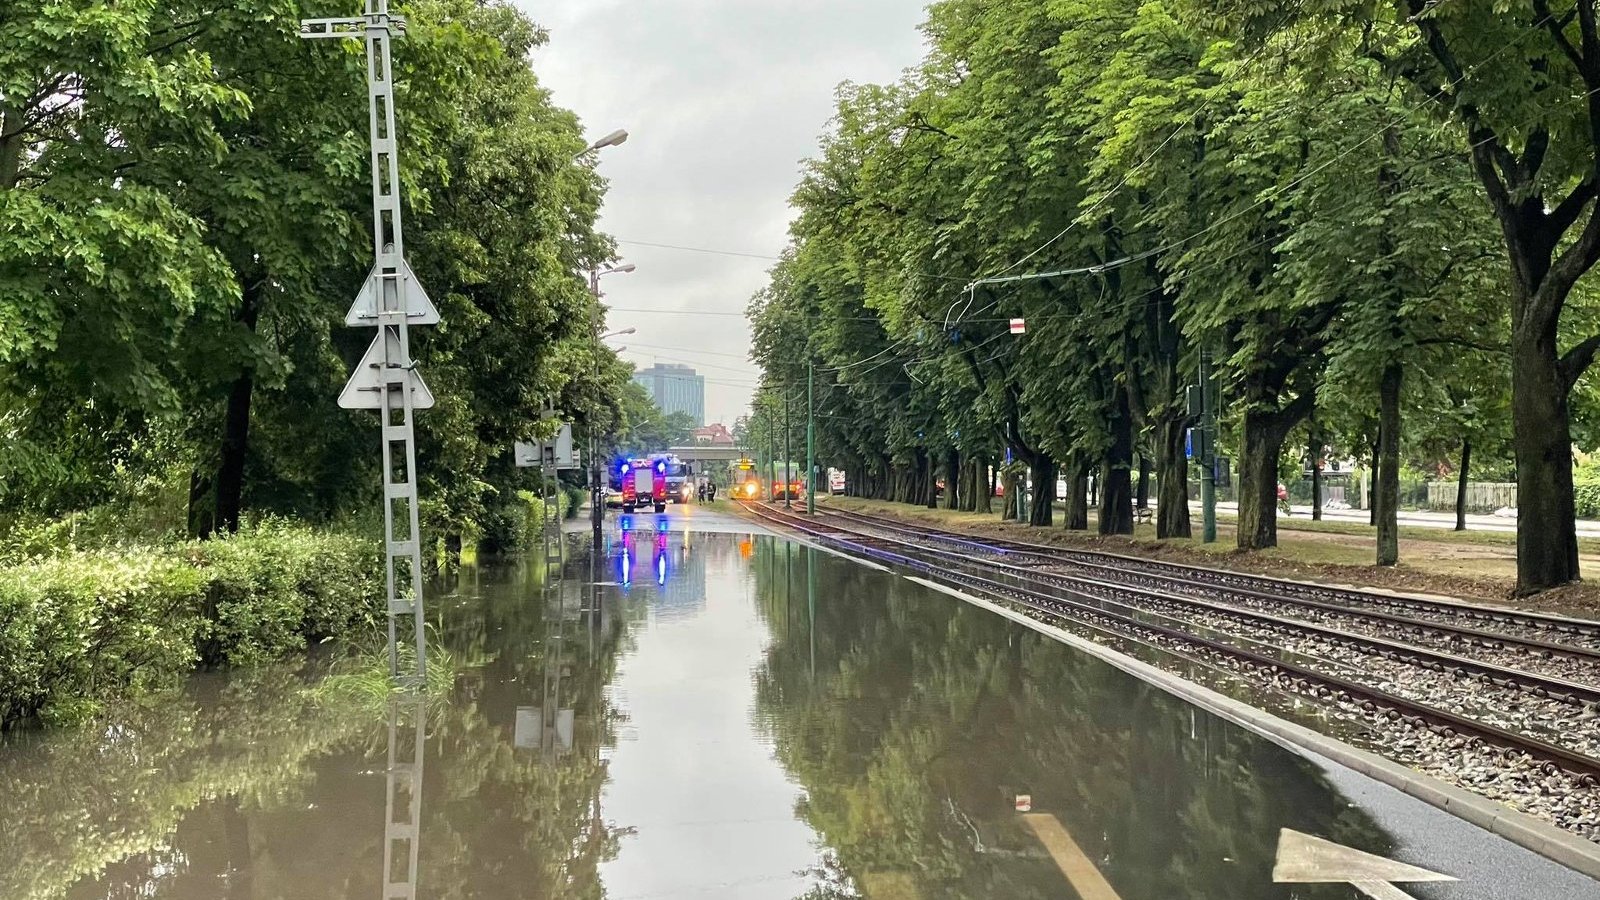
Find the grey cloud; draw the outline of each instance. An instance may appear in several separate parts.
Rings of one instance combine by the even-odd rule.
[[[879,82],[892,80],[921,57],[922,0],[779,2],[775,0],[556,0],[518,3],[551,33],[551,43],[534,54],[534,69],[560,103],[575,110],[593,135],[626,126],[632,135],[627,145],[605,151],[600,169],[612,184],[601,227],[622,239],[776,255],[783,249],[792,212],[787,206],[803,159],[813,154],[832,111],[834,88],[840,81]],[[610,326],[639,328],[626,356],[644,365],[657,360],[695,364],[707,377],[707,418],[730,422],[748,407],[750,390],[736,383],[756,381],[755,365],[712,353],[748,353],[748,326],[738,317],[676,315],[669,311],[742,313],[752,294],[764,285],[771,262],[623,245],[624,254],[640,270],[605,281],[608,305],[653,312],[612,312]],[[631,349],[635,343],[674,348],[670,350]]]

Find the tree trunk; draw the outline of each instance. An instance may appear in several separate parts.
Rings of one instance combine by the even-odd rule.
[[[921,497],[922,505],[929,509],[937,509],[939,494],[937,484],[940,466],[933,453],[928,453],[926,457],[926,462],[924,476],[921,486]]]
[[[1278,423],[1278,415],[1247,410],[1242,422],[1243,444],[1239,468],[1238,528],[1236,542],[1240,550],[1259,550],[1276,546],[1277,466],[1287,428]]]
[[[1071,465],[1071,476],[1068,483],[1069,495],[1067,499],[1066,520],[1065,527],[1069,530],[1086,531],[1088,527],[1089,494],[1088,489],[1088,467],[1082,462],[1075,459]]]
[[[1156,518],[1157,537],[1162,539],[1175,538],[1188,538],[1192,536],[1188,504],[1188,462],[1185,451],[1186,428],[1184,415],[1172,414],[1157,420],[1155,434],[1158,445],[1156,454],[1158,503]]]
[[[215,521],[214,477],[202,473],[198,468],[191,472],[191,481],[189,490],[187,524],[190,536],[199,539],[208,539],[215,531]]]
[[[240,524],[245,468],[249,450],[249,436],[254,385],[254,370],[247,360],[230,386],[224,416],[220,458],[214,484],[215,512],[213,529],[236,533]],[[243,291],[242,304],[237,315],[238,322],[252,334],[256,331],[259,315],[259,286],[246,285]]]
[[[1464,438],[1462,442],[1461,460],[1458,475],[1457,493],[1455,507],[1456,521],[1454,531],[1466,531],[1466,511],[1469,477],[1469,468],[1471,453],[1471,444],[1470,439]]]
[[[1377,494],[1381,465],[1382,428],[1380,423],[1377,435],[1372,446],[1372,470],[1369,477],[1368,502],[1369,525],[1376,526],[1377,522]]]
[[[952,447],[946,451],[944,459],[944,469],[945,489],[944,508],[948,510],[958,510],[961,495],[960,482],[962,476],[960,451]]]
[[[215,486],[216,506],[215,527],[236,534],[240,525],[245,466],[248,453],[251,410],[253,395],[253,371],[247,370],[234,380],[230,390],[225,417],[220,463]]]
[[[1126,391],[1117,391],[1111,418],[1108,424],[1110,439],[1102,464],[1099,482],[1098,533],[1102,535],[1131,535],[1134,529],[1131,469],[1133,462],[1132,418]]]
[[[1577,548],[1573,486],[1568,389],[1560,370],[1552,333],[1548,347],[1543,340],[1514,339],[1512,357],[1512,402],[1518,483],[1517,525],[1518,545],[1518,594],[1532,593],[1576,581],[1580,576]]]
[[[1002,521],[1014,521],[1020,518],[1018,514],[1022,480],[1018,472],[1007,470],[1003,476],[1004,493],[1002,499]]]
[[[1035,527],[1047,527],[1052,523],[1055,497],[1056,464],[1048,455],[1040,454],[1032,468],[1034,486],[1029,515],[1029,525]]]
[[[1376,564],[1380,566],[1395,566],[1398,562],[1398,460],[1401,412],[1400,405],[1403,382],[1403,367],[1398,360],[1392,358],[1384,365],[1380,385],[1380,416],[1376,490],[1374,508],[1377,520]]]
[[[1308,457],[1312,475],[1312,521],[1321,521],[1323,517],[1323,494],[1321,456],[1322,449],[1319,432],[1313,426],[1308,445]]]
[[[1097,531],[1101,535],[1128,535],[1134,532],[1132,479],[1130,469],[1125,465],[1117,465],[1108,458],[1101,467]]]
[[[979,454],[972,459],[974,492],[971,501],[971,511],[984,514],[993,514],[993,477],[987,454]]]

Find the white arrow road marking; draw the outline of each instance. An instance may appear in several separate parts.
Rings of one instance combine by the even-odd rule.
[[[1458,880],[1453,877],[1382,857],[1289,829],[1281,829],[1273,878],[1274,883],[1349,883],[1374,900],[1410,900],[1410,895],[1395,886],[1393,882],[1441,882]]]
[[[1119,896],[1055,816],[1047,813],[1027,813],[1022,816],[1025,823],[1031,828],[1078,895],[1083,900],[1120,900]]]

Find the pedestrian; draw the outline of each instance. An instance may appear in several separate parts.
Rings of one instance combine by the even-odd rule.
[[[709,501],[714,502],[716,498],[717,487],[716,482],[712,481],[707,484],[707,497]]]
[[[707,499],[707,483],[703,481],[699,483],[697,493],[699,502],[704,503]]]

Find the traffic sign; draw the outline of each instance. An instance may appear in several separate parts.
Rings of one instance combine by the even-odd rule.
[[[1026,321],[1022,318],[1013,318],[1009,320],[1009,329],[1011,334],[1024,334],[1026,331]]]
[[[398,359],[400,355],[398,338],[391,329],[384,328],[376,336],[339,396],[339,407],[347,409],[380,409],[385,383],[383,375],[386,359]],[[406,371],[412,394],[412,409],[432,409],[435,399],[419,373],[414,368]],[[398,397],[391,397],[391,408],[399,408]],[[381,343],[386,336],[389,342],[387,356]]]
[[[397,311],[399,306],[398,289],[395,275],[385,276],[375,264],[344,320],[348,326],[375,326],[379,324],[378,285],[382,282],[383,311]],[[405,301],[408,312],[407,322],[412,325],[434,325],[440,322],[439,313],[407,262],[402,260],[399,275],[405,282]]]
[[[1394,882],[1441,882],[1458,880],[1453,877],[1375,855],[1286,828],[1280,831],[1276,862],[1272,875],[1274,883],[1348,883],[1373,900],[1409,900],[1410,895],[1394,886]]]

